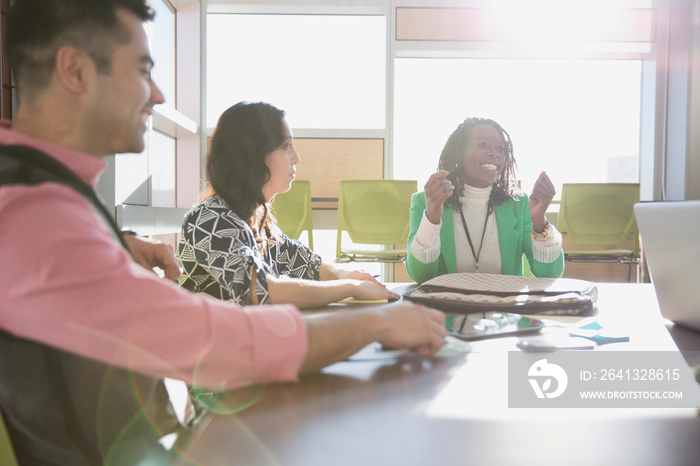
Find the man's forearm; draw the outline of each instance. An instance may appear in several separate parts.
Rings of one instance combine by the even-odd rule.
[[[300,371],[301,374],[316,372],[328,365],[343,360],[379,338],[387,324],[383,316],[373,310],[359,310],[350,312],[337,312],[330,314],[305,316],[309,344],[307,358]]]

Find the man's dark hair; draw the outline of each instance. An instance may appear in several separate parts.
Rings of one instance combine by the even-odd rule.
[[[60,47],[70,45],[85,51],[95,62],[98,72],[105,74],[110,72],[111,61],[114,45],[128,43],[130,36],[116,15],[119,7],[134,14],[143,21],[153,20],[154,12],[147,0],[16,0],[10,10],[6,35],[6,51],[19,88],[41,89],[48,85],[55,66],[55,56]]]

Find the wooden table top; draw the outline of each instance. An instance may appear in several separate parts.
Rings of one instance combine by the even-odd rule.
[[[516,337],[474,342],[473,352],[424,358],[411,355],[396,357],[370,356],[334,364],[319,374],[304,377],[296,384],[273,384],[227,393],[226,406],[232,413],[208,416],[197,429],[184,451],[182,464],[223,465],[453,465],[472,464],[495,465],[541,465],[614,464],[645,465],[700,464],[700,422],[696,408],[652,409],[516,409],[507,407],[507,372],[497,369],[507,362],[507,352],[515,350]],[[595,318],[606,328],[625,328],[631,342],[598,347],[602,351],[673,350],[677,347],[661,317],[651,284],[599,284],[599,311]],[[668,326],[683,338],[683,350],[700,350],[700,332]]]

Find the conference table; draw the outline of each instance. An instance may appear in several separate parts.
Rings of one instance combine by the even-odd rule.
[[[298,383],[272,384],[228,392],[219,414],[207,413],[182,449],[181,464],[222,465],[562,465],[604,464],[617,465],[700,465],[700,420],[697,407],[618,409],[607,408],[587,409],[508,408],[506,360],[509,352],[516,351],[517,336],[471,342],[465,352],[455,351],[424,358],[405,351],[381,351],[370,346],[348,360],[329,366],[318,374],[302,377]],[[596,347],[595,351],[682,351],[678,357],[695,358],[700,350],[700,333],[674,325],[661,317],[652,284],[598,284],[597,309],[593,318],[605,328],[625,332],[630,341]],[[315,312],[337,312],[336,305]]]

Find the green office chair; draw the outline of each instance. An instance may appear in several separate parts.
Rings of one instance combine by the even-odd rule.
[[[274,197],[272,205],[278,227],[289,237],[298,240],[303,230],[308,232],[308,242],[309,248],[313,250],[313,230],[310,180],[295,180],[290,190],[284,193],[279,193]]]
[[[13,447],[10,440],[1,411],[0,414],[0,465],[7,466],[18,466],[18,462],[17,462]]]
[[[408,249],[385,249],[389,246],[406,243],[409,234],[411,197],[417,190],[417,180],[341,180],[339,192],[336,262],[404,262]],[[386,247],[380,250],[349,247],[343,245],[343,232],[347,232],[353,245],[382,245]]]
[[[628,282],[631,277],[631,268],[633,264],[638,264],[640,252],[638,227],[635,220],[633,207],[640,199],[640,183],[564,183],[562,189],[560,208],[556,228],[562,233],[566,233],[570,241],[578,247],[564,249],[566,262],[618,262],[628,264]],[[630,239],[633,235],[633,249],[619,248]],[[608,246],[606,248],[586,248],[580,245]]]

